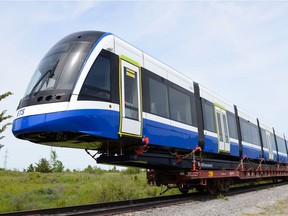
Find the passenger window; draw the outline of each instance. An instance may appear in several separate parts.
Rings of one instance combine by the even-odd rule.
[[[209,131],[214,132],[216,133],[215,118],[214,106],[213,103],[202,98],[203,117],[204,123],[204,129]]]
[[[279,152],[287,154],[286,149],[285,143],[284,139],[278,136],[276,136],[278,149]]]
[[[277,151],[276,147],[275,138],[274,134],[272,133],[270,137],[270,141],[272,146],[272,150]]]
[[[267,138],[266,131],[266,129],[265,131],[262,127],[261,130],[261,134],[263,143],[263,147],[266,148],[268,148]]]
[[[235,115],[232,113],[228,111],[227,112],[227,116],[229,132],[231,138],[238,139],[236,124],[236,122]]]
[[[150,108],[150,112],[153,114],[168,118],[169,118],[168,96],[168,90],[167,86],[163,83],[151,78],[149,78],[149,88]]]
[[[259,146],[260,146],[260,142],[259,131],[257,126],[251,123],[250,128],[251,126],[251,131],[252,143],[257,144]]]
[[[257,126],[244,119],[240,118],[240,124],[242,137],[243,141],[250,143],[255,144],[259,146],[260,146],[260,142],[259,133]]]
[[[249,126],[246,120],[245,120],[241,118],[240,121],[241,132],[242,138],[243,141],[251,143],[251,138]]]
[[[170,112],[170,116],[172,120],[175,120],[184,123],[192,125],[192,119],[191,104],[191,100],[190,96],[182,92],[171,87],[169,87],[169,92]]]
[[[124,76],[125,90],[125,117],[130,118],[135,120],[139,120],[138,105],[138,92],[137,73],[131,69],[124,67],[125,72]]]
[[[79,98],[81,100],[90,100],[97,99],[110,100],[110,59],[107,57],[99,55],[96,60],[92,66],[86,78],[80,93]]]

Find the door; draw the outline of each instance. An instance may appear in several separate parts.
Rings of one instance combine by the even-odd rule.
[[[266,130],[266,135],[267,145],[269,153],[269,160],[273,160],[274,159],[273,154],[273,150],[271,144],[272,146],[271,139],[271,134],[267,131]]]
[[[220,151],[230,153],[230,145],[229,134],[227,118],[226,110],[225,109],[218,106],[215,106],[216,120],[217,131],[218,137],[218,151]]]
[[[140,65],[134,61],[126,57],[121,56],[120,61],[120,83],[119,87],[120,93],[120,119],[119,136],[125,136],[142,137],[142,106],[141,83],[141,76]]]

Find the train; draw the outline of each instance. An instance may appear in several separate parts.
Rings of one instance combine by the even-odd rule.
[[[224,191],[229,189],[231,183],[240,180],[256,180],[266,178],[287,179],[288,147],[288,137],[219,96],[191,79],[154,58],[111,33],[98,31],[83,31],[68,35],[54,45],[39,63],[23,97],[19,103],[13,123],[12,131],[15,137],[35,143],[52,146],[83,149],[99,163],[138,167],[147,169],[147,180],[158,185],[176,185],[184,194],[192,188],[205,189],[212,193],[217,190]]]

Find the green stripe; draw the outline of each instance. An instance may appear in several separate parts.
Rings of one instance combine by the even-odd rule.
[[[214,102],[214,106],[219,107],[221,109],[226,111],[225,107],[219,104],[215,103]]]
[[[140,64],[132,59],[126,56],[122,55],[120,55],[120,58],[138,67],[140,67]]]

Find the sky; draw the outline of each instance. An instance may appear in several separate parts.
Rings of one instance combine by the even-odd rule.
[[[16,108],[25,91],[30,80],[40,60],[53,45],[62,38],[71,33],[84,30],[97,30],[110,32],[187,76],[216,93],[267,124],[273,126],[281,133],[288,134],[287,119],[288,98],[286,94],[288,75],[288,1],[234,1],[229,1],[56,1],[0,1],[0,94],[10,91],[14,94],[0,102],[0,111],[7,110],[7,114],[15,115]],[[52,148],[17,139],[13,135],[10,127],[3,133],[6,137],[0,143],[6,145],[0,151],[0,168],[4,167],[6,155],[6,168],[22,170],[35,163],[44,157],[48,159]],[[66,168],[80,170],[88,166],[100,166],[82,150],[63,148],[53,148]]]

